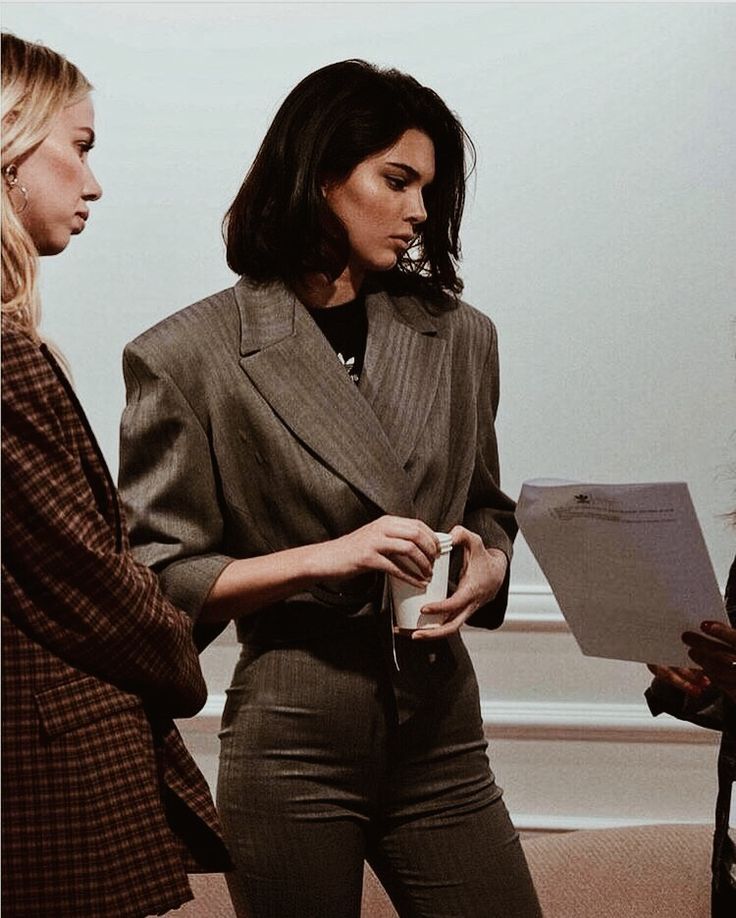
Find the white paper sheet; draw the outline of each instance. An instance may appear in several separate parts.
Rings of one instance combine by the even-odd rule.
[[[694,666],[680,637],[684,630],[698,631],[701,620],[729,621],[686,483],[666,483],[602,485],[539,479],[524,482],[516,511],[519,527],[548,581],[563,614],[584,655],[678,666]]]

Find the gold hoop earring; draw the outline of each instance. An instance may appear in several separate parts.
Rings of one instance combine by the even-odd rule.
[[[3,174],[10,192],[17,191],[23,196],[23,203],[21,207],[16,209],[16,214],[20,214],[28,207],[29,197],[27,188],[19,182],[17,174],[17,168],[15,164],[11,163],[3,169]]]

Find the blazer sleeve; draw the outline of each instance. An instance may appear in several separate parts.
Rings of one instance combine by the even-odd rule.
[[[100,512],[80,457],[63,431],[64,422],[54,407],[60,395],[66,397],[45,361],[30,340],[20,345],[13,335],[3,336],[2,458],[3,590],[4,614],[32,640],[72,666],[140,696],[152,712],[176,717],[193,715],[203,706],[207,695],[187,618],[165,600],[154,575],[116,544],[116,533]]]
[[[478,396],[477,443],[474,468],[465,509],[463,524],[469,529],[479,534],[487,548],[497,548],[504,552],[509,560],[505,581],[492,601],[478,609],[469,620],[469,624],[477,627],[496,628],[502,624],[507,606],[513,541],[518,530],[514,514],[515,502],[501,490],[499,484],[500,476],[498,450],[495,429],[495,420],[498,407],[500,378],[496,328],[491,324],[491,341],[481,374]]]
[[[165,593],[175,605],[187,612],[195,622],[216,579],[233,558],[221,550],[224,526],[209,438],[199,418],[173,379],[155,366],[155,361],[133,342],[124,350],[123,363],[127,400],[121,421],[119,485],[128,520],[131,543],[136,558],[156,571]],[[195,625],[195,641],[200,648],[210,642],[226,625],[199,625]]]

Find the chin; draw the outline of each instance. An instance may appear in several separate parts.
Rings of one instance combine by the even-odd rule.
[[[63,239],[45,240],[37,246],[39,256],[51,256],[56,255],[64,251],[68,245],[71,237],[67,236]]]
[[[382,256],[371,260],[366,266],[368,270],[375,272],[385,272],[394,268],[398,264],[398,259],[395,253],[392,252]]]

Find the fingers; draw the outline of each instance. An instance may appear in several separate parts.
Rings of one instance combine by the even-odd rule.
[[[331,543],[334,557],[338,557],[338,563],[333,565],[336,574],[355,573],[366,571],[380,571],[393,575],[419,589],[425,588],[432,575],[434,562],[439,553],[439,543],[432,530],[423,521],[386,515]],[[340,546],[340,551],[335,554],[334,546]]]
[[[700,665],[709,677],[720,682],[727,680],[729,684],[736,685],[736,653],[723,645],[709,640],[696,634],[686,633],[682,638],[690,648],[688,655],[693,661]]]
[[[685,632],[682,636],[683,642],[692,650],[709,654],[718,654],[723,655],[725,659],[736,659],[736,648],[723,643],[719,640],[713,640],[705,635],[694,632]]]
[[[698,696],[708,687],[710,681],[703,671],[695,668],[671,667],[648,665],[649,670],[653,673],[659,682],[669,684],[692,696]]]
[[[419,590],[425,589],[427,585],[427,581],[420,578],[414,573],[408,572],[401,567],[393,560],[389,557],[379,557],[375,565],[375,569],[382,571],[412,586]]]
[[[473,606],[472,611],[475,611],[479,604],[471,588],[461,583],[453,595],[441,601],[426,604],[421,610],[423,614],[434,615],[455,615],[462,611],[467,607]]]
[[[451,617],[438,627],[432,628],[419,629],[411,633],[411,639],[420,641],[435,640],[447,637],[459,631],[473,612],[472,607],[467,607]]]
[[[461,585],[452,596],[440,602],[430,603],[422,607],[422,613],[428,615],[436,615],[442,623],[439,628],[419,629],[412,633],[412,639],[421,640],[435,640],[457,632],[478,607],[479,603],[472,589]]]
[[[731,627],[723,623],[715,621],[705,621],[701,623],[701,630],[710,637],[728,644],[731,648],[736,648],[736,628]]]
[[[470,539],[473,535],[470,531],[461,525],[456,525],[449,531],[454,545],[464,545],[469,543]]]
[[[417,544],[411,541],[396,538],[387,540],[380,553],[388,558],[402,570],[406,573],[422,581],[425,586],[432,576],[434,559],[427,556],[425,552],[421,550]]]
[[[695,651],[691,651],[690,656],[702,665],[710,680],[711,684],[728,695],[732,699],[736,699],[736,667],[732,662],[719,659],[710,659],[705,654],[701,654]]]
[[[462,548],[462,562],[458,580],[462,581],[465,577],[472,555],[480,549],[484,549],[483,543],[479,536],[459,524],[451,528],[450,535],[452,539],[453,547],[458,547]]]
[[[450,535],[454,546],[461,546],[467,549],[484,549],[483,541],[479,535],[467,529],[461,525],[456,525],[450,531]]]
[[[403,544],[394,548],[395,553],[407,554],[415,561],[422,572],[431,577],[433,564],[440,552],[439,542],[433,531],[421,520],[398,517],[383,517],[378,521],[386,538],[398,540]]]
[[[696,698],[712,684],[730,694],[736,690],[736,630],[724,623],[713,621],[705,621],[700,624],[703,633],[693,632],[685,632],[682,636],[682,640],[688,647],[688,657],[701,668],[671,667],[648,665],[648,669],[653,673],[657,681],[669,684]]]
[[[692,660],[701,666],[707,676],[716,687],[727,694],[731,699],[736,699],[736,643],[733,638],[736,630],[724,624],[716,622],[704,622],[700,627],[717,641],[702,634],[687,631],[681,638],[689,648],[689,655]]]
[[[442,627],[416,631],[412,635],[412,639],[421,640],[435,640],[456,632],[481,605],[494,597],[503,581],[508,561],[504,553],[496,549],[486,550],[480,536],[460,526],[456,526],[450,531],[454,544],[463,546],[465,563],[455,594],[440,602],[429,603],[421,608],[424,614],[442,616],[444,620]]]

